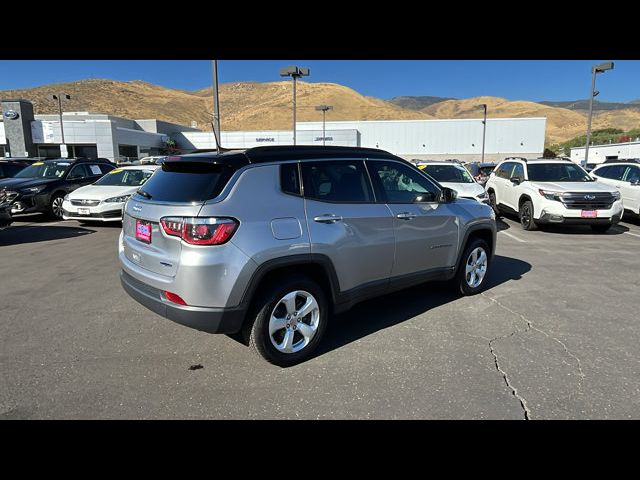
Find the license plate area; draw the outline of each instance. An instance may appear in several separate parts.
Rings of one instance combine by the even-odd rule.
[[[144,243],[151,244],[151,235],[152,229],[151,222],[146,221],[142,220],[136,219],[136,225],[135,238],[140,241]]]
[[[582,210],[581,213],[581,217],[584,218],[597,218],[597,211],[595,210]]]
[[[80,215],[90,215],[90,209],[88,208],[78,208],[77,210],[77,214]]]

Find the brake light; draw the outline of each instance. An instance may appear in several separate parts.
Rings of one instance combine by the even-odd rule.
[[[229,218],[205,217],[194,217],[190,218],[174,217],[164,217],[160,222],[164,231],[167,235],[179,237],[187,243],[194,245],[218,245],[226,243],[233,235],[239,225],[237,220]]]
[[[186,306],[187,305],[185,301],[178,295],[170,292],[164,291],[163,290],[164,296],[165,294],[166,299],[173,303]]]

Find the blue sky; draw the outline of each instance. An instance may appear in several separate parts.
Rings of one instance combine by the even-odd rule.
[[[521,61],[499,60],[406,61],[392,60],[379,61],[327,60],[270,60],[242,61],[224,60],[219,62],[220,82],[247,81],[276,81],[281,79],[278,72],[281,67],[294,64],[311,68],[311,76],[306,79],[312,82],[334,82],[348,86],[365,95],[386,99],[403,95],[411,96],[426,95],[461,98],[485,95],[504,97],[511,100],[554,101],[588,98],[591,65],[612,59],[562,61],[525,60]],[[142,80],[168,87],[193,91],[211,84],[211,63],[206,60],[151,60],[147,61],[125,60],[121,61],[103,60],[87,61],[83,60],[63,61],[50,60],[36,61],[31,60],[15,61],[0,60],[0,90],[32,87],[50,83],[65,82],[89,78],[107,78],[117,80]],[[640,61],[629,60],[613,61],[616,69],[599,76],[597,88],[601,93],[597,100],[622,102],[640,99]]]

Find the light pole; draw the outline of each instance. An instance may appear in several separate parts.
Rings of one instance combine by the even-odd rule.
[[[484,163],[485,145],[486,131],[487,109],[487,104],[481,104],[477,106],[479,107],[483,107],[484,111],[483,124],[483,133],[482,148],[482,152],[481,163]]]
[[[589,110],[585,153],[584,168],[587,168],[588,157],[590,140],[593,109],[593,103],[594,97],[600,93],[595,90],[596,78],[597,73],[603,73],[614,68],[614,62],[606,62],[601,64],[592,66],[592,79],[590,97]]]
[[[220,123],[219,102],[218,79],[218,71],[217,60],[212,60],[213,87],[212,91],[213,97],[213,118],[212,127],[216,144],[217,153],[219,154],[221,151],[221,144],[220,146],[221,138]]]
[[[333,109],[333,106],[325,105],[319,105],[321,106],[316,106],[315,109],[317,111],[322,111],[323,113],[323,147],[325,144],[325,136],[326,138],[325,131],[325,120],[326,112]]]
[[[51,95],[52,99],[58,102],[59,112],[59,119],[61,131],[62,144],[60,145],[61,155],[62,158],[68,158],[68,154],[65,141],[64,134],[63,120],[62,109],[62,99],[70,100],[71,96],[67,94],[61,94],[55,95]]]
[[[292,77],[293,81],[293,145],[296,145],[296,86],[297,78],[304,76],[309,76],[310,72],[309,68],[302,68],[295,66],[291,66],[280,69],[280,76],[286,77],[288,76]]]

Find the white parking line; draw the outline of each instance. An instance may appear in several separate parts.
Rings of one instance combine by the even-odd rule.
[[[503,230],[502,230],[498,232],[501,233],[502,233],[515,240],[522,243],[527,243],[526,241],[515,236]]]
[[[640,238],[640,235],[635,233],[633,233],[626,231],[628,232],[623,232],[623,233],[634,236]]]

